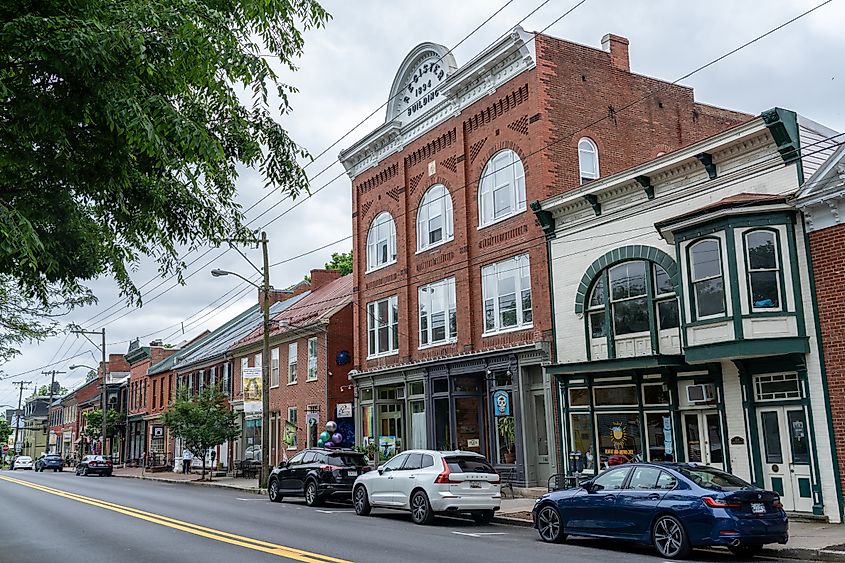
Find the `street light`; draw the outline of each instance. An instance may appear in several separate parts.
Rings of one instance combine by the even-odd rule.
[[[262,245],[263,263],[263,269],[259,269],[247,258],[245,254],[232,243],[237,241],[229,241],[230,245],[262,276],[264,282],[260,286],[242,275],[235,272],[219,269],[212,269],[211,274],[215,277],[233,275],[248,283],[262,292],[263,332],[262,375],[262,428],[261,467],[259,477],[259,487],[266,487],[269,474],[270,438],[269,405],[270,373],[270,348],[269,344],[270,326],[269,312],[270,308],[270,297],[268,242],[266,232],[262,232],[259,241]]]

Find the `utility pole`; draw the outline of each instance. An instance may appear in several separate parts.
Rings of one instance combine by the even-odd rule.
[[[18,403],[16,423],[14,443],[13,447],[15,448],[15,455],[19,454],[18,447],[18,438],[20,426],[21,414],[22,393],[25,386],[31,384],[31,381],[20,381],[12,383],[19,386],[19,399]]]
[[[269,463],[270,457],[270,403],[269,399],[271,362],[270,353],[270,295],[268,245],[268,240],[266,232],[262,231],[261,236],[263,259],[263,338],[262,373],[262,457],[259,488],[267,488],[270,469]]]
[[[51,375],[51,382],[48,390],[49,394],[49,399],[47,407],[48,430],[47,437],[47,450],[50,450],[49,438],[50,432],[49,428],[50,424],[50,410],[52,405],[53,399],[53,389],[55,381],[55,376],[58,374],[63,374],[66,372],[59,372],[55,370],[52,370],[48,372],[44,371],[40,372],[44,375]]]
[[[102,339],[101,344],[102,359],[101,363],[102,369],[102,391],[101,395],[102,401],[102,418],[101,441],[101,455],[106,456],[105,452],[107,431],[107,371],[106,344],[106,331],[104,327],[99,331],[92,331],[78,330],[70,331],[76,334],[81,334],[87,338],[87,335],[101,335]],[[87,339],[93,344],[93,340]]]

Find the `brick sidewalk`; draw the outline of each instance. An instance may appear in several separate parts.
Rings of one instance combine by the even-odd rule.
[[[175,483],[180,483],[203,486],[207,486],[236,489],[256,493],[263,493],[264,491],[258,487],[258,478],[253,479],[229,477],[216,477],[211,481],[202,481],[199,473],[194,473],[187,475],[170,471],[158,472],[153,473],[144,471],[140,468],[115,468],[113,474],[117,477],[133,478]]]

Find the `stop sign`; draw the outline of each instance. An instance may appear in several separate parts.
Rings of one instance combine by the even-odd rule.
[[[5,453],[7,452],[9,448],[8,444],[3,444],[2,449],[4,454]]]

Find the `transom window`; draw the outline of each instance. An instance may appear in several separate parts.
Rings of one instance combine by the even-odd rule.
[[[726,305],[720,240],[710,238],[699,241],[689,247],[689,257],[696,318],[707,318],[726,314]]]
[[[482,268],[482,284],[485,322],[484,329],[485,334],[531,326],[533,319],[529,258],[526,253]]]
[[[392,296],[385,299],[369,303],[367,307],[368,341],[368,357],[375,357],[394,354],[398,352],[398,296]]]
[[[455,341],[457,335],[455,277],[419,287],[420,341],[420,347]]]
[[[801,398],[801,393],[800,384],[797,373],[789,373],[785,374],[757,375],[754,380],[756,401],[768,401],[790,399],[797,399]]]
[[[524,167],[520,158],[514,151],[507,149],[498,152],[487,163],[482,173],[479,192],[479,227],[486,226],[525,210],[526,206]]]
[[[752,310],[780,309],[780,270],[778,246],[778,238],[776,232],[769,230],[755,230],[745,233],[745,240],[746,254],[748,269],[748,280]]]
[[[578,149],[580,180],[582,184],[590,181],[599,178],[599,173],[598,150],[594,142],[588,138],[583,138],[579,140]]]
[[[395,223],[391,215],[387,212],[383,212],[376,217],[370,228],[367,239],[367,271],[375,270],[395,262],[397,253],[396,248],[396,230]]]
[[[453,213],[452,202],[449,192],[443,184],[436,184],[428,189],[423,197],[419,206],[417,220],[417,250],[421,251],[449,241],[453,239]]]

